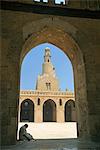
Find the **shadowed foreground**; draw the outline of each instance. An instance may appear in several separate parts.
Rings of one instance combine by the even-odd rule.
[[[74,139],[72,140],[66,139],[62,140],[58,139],[60,140],[39,140],[27,142],[17,142],[17,144],[12,146],[1,147],[3,148],[1,149],[12,150],[100,150],[100,145],[99,141],[98,143],[96,143],[89,141],[78,140]]]

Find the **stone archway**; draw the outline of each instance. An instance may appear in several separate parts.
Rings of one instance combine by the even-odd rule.
[[[73,100],[69,100],[65,103],[64,114],[65,118],[65,122],[69,122],[76,121],[76,115],[75,106],[75,102]]]
[[[25,100],[21,103],[20,118],[20,122],[34,122],[34,103],[29,99],[27,99]]]
[[[2,104],[3,108],[7,108],[2,110],[2,135],[1,139],[3,144],[14,144],[16,141],[16,130],[18,126],[17,116],[18,112],[18,105],[19,93],[20,89],[19,87],[20,73],[21,63],[26,54],[30,51],[30,49],[40,44],[47,42],[53,44],[61,49],[70,59],[72,63],[74,72],[75,93],[76,105],[77,117],[79,132],[79,137],[89,138],[94,136],[98,138],[99,124],[100,126],[99,113],[99,107],[97,107],[99,95],[98,96],[99,90],[99,86],[98,82],[99,80],[98,76],[99,50],[99,32],[97,34],[97,30],[99,31],[99,23],[95,19],[93,25],[91,20],[88,21],[83,19],[80,22],[80,18],[63,18],[51,16],[36,17],[32,19],[32,14],[30,18],[21,16],[20,17],[21,24],[17,24],[13,21],[13,17],[8,18],[8,11],[6,16],[3,18],[10,23],[8,27],[5,22],[3,30],[5,37],[2,36],[2,50],[3,54],[2,61],[2,71],[1,71],[3,79],[2,80]],[[10,31],[5,34],[5,30]],[[17,16],[22,15],[20,14],[16,14]],[[9,16],[13,15],[11,12]],[[18,16],[17,22],[19,18]],[[97,36],[97,38],[93,37]],[[82,109],[84,106],[84,110]],[[95,74],[95,76],[92,75]]]
[[[69,57],[72,56],[71,62],[72,62],[74,70],[75,86],[76,108],[78,116],[78,120],[79,126],[80,137],[85,137],[98,138],[99,131],[100,127],[100,100],[99,102],[100,94],[100,83],[99,85],[100,79],[99,67],[100,65],[100,45],[99,41],[100,37],[100,21],[96,19],[83,18],[62,16],[57,16],[45,14],[37,14],[24,12],[14,11],[10,11],[2,10],[2,32],[1,37],[2,43],[1,47],[2,51],[1,64],[1,91],[2,96],[1,97],[1,123],[2,121],[1,128],[1,141],[2,145],[7,144],[15,144],[16,140],[16,130],[18,126],[17,116],[18,112],[19,87],[20,71],[20,62],[28,51],[33,47],[44,42],[50,42],[55,45],[62,49]],[[45,34],[49,32],[49,35]],[[23,45],[23,50],[21,49]],[[72,54],[75,52],[75,55]],[[81,109],[84,107],[84,110]],[[43,34],[43,36],[39,36]],[[30,42],[28,42],[30,38]],[[67,43],[71,43],[70,45]],[[60,34],[56,33],[59,32]]]
[[[56,105],[54,101],[50,99],[46,101],[45,101],[43,105],[43,122],[56,122]]]
[[[83,60],[83,56],[82,52],[77,43],[71,35],[70,37],[71,31],[75,30],[74,31],[76,30],[72,28],[72,25],[70,29],[70,24],[65,25],[69,28],[69,34],[64,30],[66,30],[64,25],[64,28],[59,27],[59,24],[57,27],[58,19],[53,25],[49,25],[45,26],[40,23],[41,27],[40,25],[37,32],[34,31],[34,34],[30,33],[27,40],[26,40],[22,50],[21,55],[20,63],[21,63],[26,54],[30,51],[29,50],[38,45],[46,42],[50,43],[58,47],[68,56],[72,63],[74,75],[75,92],[76,106],[77,120],[79,129],[79,133],[80,137],[89,137],[89,133],[88,118],[88,106],[86,90],[86,80],[85,69],[85,65]],[[24,32],[27,31],[29,26],[27,26],[26,29],[24,27]],[[60,24],[62,24],[65,22],[61,22],[60,20]],[[83,105],[84,107],[84,111],[82,111]],[[34,30],[33,28],[32,32]],[[28,31],[27,34],[28,36]],[[73,33],[72,34],[74,37]]]

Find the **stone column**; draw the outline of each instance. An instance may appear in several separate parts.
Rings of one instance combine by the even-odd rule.
[[[100,44],[97,45],[95,42],[91,47],[91,51],[92,52],[88,51],[88,55],[85,57],[86,61],[86,71],[87,87],[87,92],[88,90],[87,95],[88,104],[89,124],[89,130],[90,136],[92,140],[96,140],[100,142],[100,83],[99,85],[100,79],[100,68],[99,70],[100,64]],[[99,36],[100,38],[100,33]],[[88,50],[90,50],[89,48]]]
[[[34,115],[35,119],[34,117],[34,122],[39,123],[43,122],[43,110],[41,106],[42,105],[39,105],[35,104],[35,108]]]
[[[0,69],[1,76],[0,80],[1,80],[0,86],[1,84],[1,135],[0,137],[2,146],[3,145],[11,145],[16,143],[17,135],[18,121],[18,113],[19,95],[19,91],[20,73],[19,64],[20,59],[20,55],[18,50],[22,49],[21,48],[19,45],[20,41],[21,42],[20,38],[19,33],[17,36],[16,30],[14,34],[13,32],[12,34],[7,27],[6,36],[5,33],[6,28],[3,28],[2,31],[2,42],[1,40],[2,45],[1,50],[2,48],[2,53]],[[12,31],[14,32],[14,30]],[[19,38],[17,38],[18,36]]]
[[[77,105],[75,105],[77,112],[77,119],[78,123],[79,135],[80,138],[87,138],[89,137],[89,133],[88,118],[88,105],[87,100],[86,85],[86,80],[85,71],[85,67],[84,63],[79,60],[78,64],[76,63],[74,67],[75,67],[74,71],[75,75],[75,97],[76,101],[75,99],[76,103],[75,104]]]
[[[1,104],[2,109],[1,124],[2,122],[1,127],[1,141],[2,145],[6,145],[15,144],[16,142],[17,135],[16,134],[18,119],[17,121],[18,117],[17,119],[18,111],[18,100],[19,96],[18,81],[18,74],[17,74],[18,72],[16,71],[17,69],[14,63],[13,64],[9,63],[8,67],[2,66],[2,73],[3,73],[1,82],[2,84],[2,89],[1,93],[2,93],[1,99],[2,103]]]
[[[62,123],[64,122],[64,109],[63,105],[60,106],[58,102],[57,107],[57,122]]]

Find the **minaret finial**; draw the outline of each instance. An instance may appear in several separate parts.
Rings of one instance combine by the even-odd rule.
[[[46,47],[45,49],[44,62],[50,62],[51,56],[50,52],[50,48]]]

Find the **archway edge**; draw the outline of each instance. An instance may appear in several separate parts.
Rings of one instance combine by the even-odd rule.
[[[32,99],[28,98],[24,99],[23,99],[20,104],[20,106],[23,102],[28,101],[32,102],[34,106],[34,103]]]
[[[33,122],[34,120],[34,102],[30,99],[25,99],[21,102],[20,107],[20,113],[19,111],[20,115],[20,122],[26,121],[26,120],[30,122]],[[25,103],[27,102],[28,102],[26,106]]]
[[[48,99],[44,101],[42,105],[43,105],[47,102],[50,101],[54,103],[56,105],[57,105],[55,101],[51,99]]]
[[[72,65],[74,64],[73,62],[75,55],[80,54],[80,57],[82,57],[82,53],[76,41],[75,42],[76,35],[78,31],[79,30],[68,22],[62,20],[58,18],[54,18],[54,16],[52,21],[52,17],[48,17],[50,18],[44,18],[34,22],[29,23],[25,26],[23,28],[23,36],[24,44],[21,53],[21,62],[27,53],[33,48],[41,44],[46,43],[50,43],[58,47],[71,59]],[[79,61],[84,59],[81,58]],[[81,63],[83,63],[82,61]]]
[[[70,34],[74,36],[76,35],[77,29],[77,28],[73,26],[73,25],[66,21],[62,20],[60,19],[62,18],[52,16],[48,16],[50,17],[43,18],[36,21],[34,21],[30,22],[23,26],[23,40],[27,39],[29,35],[34,34],[32,33],[40,31],[44,28],[51,27],[60,29],[61,30],[65,31]]]

